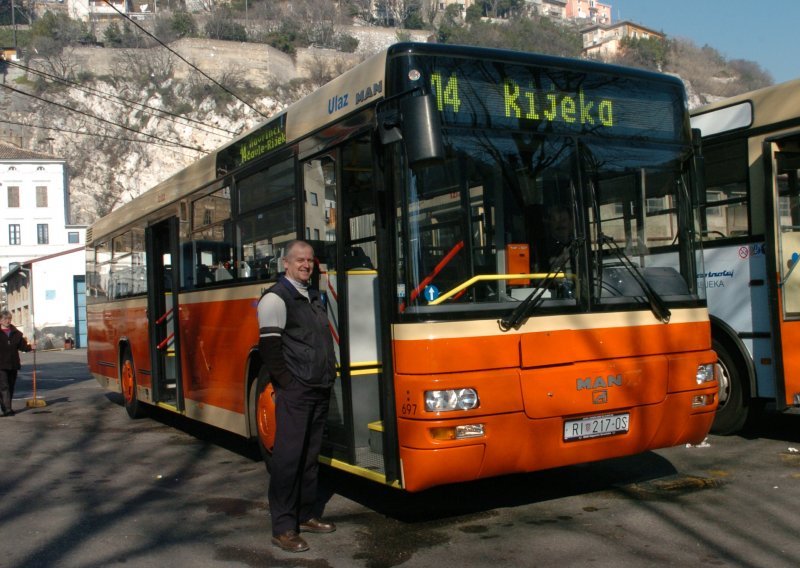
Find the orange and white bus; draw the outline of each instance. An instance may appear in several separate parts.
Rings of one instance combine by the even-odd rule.
[[[385,50],[98,221],[89,230],[87,280],[90,370],[101,384],[122,393],[131,416],[151,404],[258,441],[268,458],[274,433],[270,384],[260,373],[256,303],[277,278],[283,246],[294,237],[309,240],[318,259],[317,284],[325,298],[337,349],[338,373],[321,460],[331,466],[412,492],[438,485],[616,457],[705,439],[713,419],[718,388],[702,279],[702,256],[695,248],[696,161],[683,85],[672,77],[588,62],[498,50],[406,43]]]
[[[692,111],[692,125],[701,130],[705,169],[705,194],[700,201],[707,292],[714,345],[720,360],[720,402],[714,432],[733,433],[741,429],[749,418],[766,406],[781,410],[800,407],[800,274],[794,274],[800,251],[800,79],[732,97]]]

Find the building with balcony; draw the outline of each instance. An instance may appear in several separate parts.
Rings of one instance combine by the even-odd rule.
[[[601,24],[607,25],[612,23],[611,9],[611,5],[601,3],[596,0],[567,0],[566,13],[566,18],[571,20],[584,21],[588,23]]]
[[[666,38],[665,34],[653,30],[629,21],[622,21],[612,25],[595,24],[581,30],[583,42],[583,55],[587,57],[593,57],[601,59],[606,59],[614,56],[620,51],[620,43],[624,38],[639,39],[656,38],[662,40]]]

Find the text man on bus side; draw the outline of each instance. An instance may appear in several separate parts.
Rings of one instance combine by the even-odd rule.
[[[259,350],[263,362],[269,373],[275,392],[276,432],[272,458],[268,495],[272,525],[272,543],[287,551],[300,552],[310,548],[299,532],[327,533],[336,530],[333,523],[321,521],[316,510],[318,462],[324,428],[329,408],[330,391],[335,379],[335,353],[325,308],[317,290],[311,289],[309,285],[314,266],[314,253],[312,247],[304,241],[295,240],[288,243],[283,260],[285,273],[262,297],[258,305],[258,319],[260,331]]]

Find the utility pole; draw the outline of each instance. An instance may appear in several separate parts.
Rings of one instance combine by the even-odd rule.
[[[11,0],[11,15],[13,31],[13,39],[15,56],[18,60],[17,47],[17,30],[15,18],[15,11],[14,0]]]

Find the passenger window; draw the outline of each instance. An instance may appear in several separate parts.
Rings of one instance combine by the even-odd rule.
[[[241,278],[266,279],[275,279],[282,267],[279,261],[282,245],[296,238],[296,211],[294,159],[290,158],[237,181],[240,215],[237,221],[241,237],[241,243],[239,275]]]

